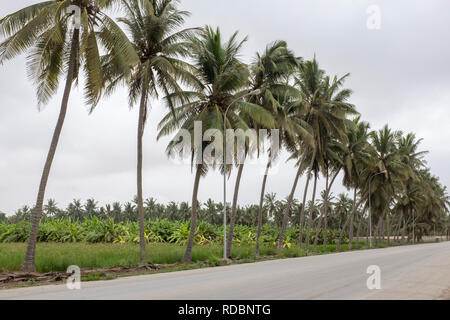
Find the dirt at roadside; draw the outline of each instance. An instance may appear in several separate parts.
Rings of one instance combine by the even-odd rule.
[[[173,264],[159,264],[147,263],[146,265],[135,267],[126,267],[120,266],[109,268],[81,268],[81,277],[82,281],[104,280],[110,280],[120,277],[133,276],[156,273],[176,271],[212,266],[205,262],[201,264],[196,263],[188,264],[183,264],[179,263]],[[59,284],[63,283],[73,274],[62,272],[34,273],[28,273],[17,271],[14,272],[4,271],[0,273],[0,289],[5,289],[32,286],[40,285]],[[275,258],[275,256],[260,256],[258,261],[270,260]],[[240,259],[236,259],[233,261],[223,261],[218,265],[225,265],[234,263],[238,263]]]
[[[56,272],[40,273],[34,272],[28,273],[17,271],[15,272],[0,272],[0,289],[37,285],[53,284],[57,284],[66,280],[73,274],[62,272]],[[81,269],[81,278],[97,280],[110,279],[120,276],[138,275],[139,274],[160,271],[169,270],[177,266],[176,264],[170,265],[157,265],[149,263],[146,265],[132,268],[119,266],[117,267],[101,269],[89,268]]]

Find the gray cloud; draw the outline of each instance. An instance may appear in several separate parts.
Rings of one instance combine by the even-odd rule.
[[[424,139],[422,147],[430,151],[427,160],[444,184],[450,185],[450,171],[447,160],[450,156],[450,132],[447,128],[450,118],[449,106],[450,96],[450,45],[448,41],[450,35],[449,2],[445,0],[424,1],[400,0],[396,1],[306,0],[267,1],[263,0],[184,0],[181,7],[193,13],[186,26],[219,25],[226,37],[239,29],[241,37],[250,36],[241,57],[249,63],[256,52],[263,50],[268,43],[278,39],[286,40],[296,54],[309,59],[316,55],[322,67],[332,74],[352,73],[346,85],[354,90],[352,101],[373,128],[379,128],[386,123],[396,129],[415,132]],[[47,198],[54,198],[63,205],[75,198],[85,199],[93,196],[102,203],[114,201],[130,201],[135,193],[135,160],[137,111],[128,109],[126,90],[120,90],[111,98],[103,101],[89,117],[79,89],[75,89],[70,101],[69,111],[47,190]],[[24,204],[33,205],[44,160],[58,113],[61,92],[39,113],[37,109],[33,86],[26,78],[25,57],[20,57],[0,67],[0,210],[10,214]],[[167,160],[164,151],[167,139],[156,142],[156,125],[166,111],[161,103],[154,100],[145,137],[145,161],[144,184],[145,195],[154,197],[161,201],[190,201],[193,178],[189,166],[178,166]],[[239,203],[257,203],[261,178],[258,167],[249,167],[244,172]],[[281,164],[279,174],[269,177],[268,192],[276,192],[279,197],[285,197],[290,189],[294,172],[293,163]],[[199,197],[203,201],[210,197],[220,201],[222,192],[220,176],[212,171],[201,183]],[[373,4],[379,5],[382,14],[381,30],[368,30],[366,8]],[[24,0],[4,3],[0,10],[1,17],[30,3]],[[232,192],[234,176],[231,177],[228,191]],[[299,198],[304,186],[300,184],[297,193]],[[343,191],[343,187],[336,187],[335,192]]]

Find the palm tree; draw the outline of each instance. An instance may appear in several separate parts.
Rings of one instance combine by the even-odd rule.
[[[369,201],[369,196],[371,203],[371,216],[378,220],[376,231],[380,230],[383,220],[389,217],[388,212],[397,190],[399,190],[411,174],[411,169],[401,161],[397,146],[397,142],[402,134],[400,131],[393,131],[386,125],[381,130],[370,133],[371,143],[371,156],[370,160],[361,172],[361,193],[364,200]],[[369,179],[371,183],[370,195],[368,191]],[[389,222],[387,219],[386,223],[389,229]]]
[[[243,95],[242,91],[248,87],[248,80],[249,72],[246,65],[239,60],[239,54],[246,39],[237,42],[237,33],[233,34],[227,42],[223,43],[220,31],[207,26],[197,38],[192,39],[191,51],[196,70],[194,75],[200,81],[200,85],[194,87],[192,91],[174,92],[167,97],[174,106],[173,112],[168,113],[159,124],[159,137],[170,134],[179,127],[186,130],[193,136],[195,122],[200,121],[203,133],[208,129],[215,129],[225,132],[225,128],[239,128],[247,131],[248,127],[242,119],[243,115],[258,119],[263,123],[270,123],[271,116],[260,106],[238,99]],[[194,186],[190,232],[185,254],[182,262],[188,262],[192,260],[192,251],[197,219],[197,194],[200,178],[206,174],[209,166],[214,167],[221,164],[221,170],[229,173],[229,166],[221,163],[223,159],[203,159],[203,151],[209,144],[204,142],[198,147],[192,146],[192,161],[196,163],[196,174]],[[167,149],[169,154],[175,152],[178,141],[172,140]],[[190,102],[184,103],[182,97],[188,97]],[[226,122],[224,127],[223,117],[226,112]]]
[[[353,204],[352,200],[344,193],[340,193],[337,197],[336,201],[334,204],[334,213],[336,217],[337,223],[334,227],[339,230],[345,229],[344,224],[345,220],[346,222],[348,217],[351,210]]]
[[[344,178],[343,184],[348,188],[353,188],[353,199],[352,210],[344,226],[341,230],[338,241],[337,249],[339,250],[340,246],[345,230],[345,226],[349,225],[349,249],[352,249],[352,245],[354,226],[354,218],[356,213],[365,198],[361,197],[357,202],[357,193],[361,186],[361,172],[366,167],[370,160],[370,145],[368,140],[369,136],[369,130],[370,126],[367,122],[361,121],[360,117],[356,117],[354,120],[347,123],[347,139],[348,143],[340,146],[343,163]]]
[[[299,74],[295,81],[297,86],[302,94],[301,104],[306,111],[304,121],[310,126],[314,140],[314,146],[312,150],[312,155],[308,155],[310,164],[308,168],[307,181],[303,197],[303,205],[300,218],[299,249],[302,250],[302,236],[303,230],[302,226],[306,200],[306,195],[309,184],[309,180],[311,176],[311,172],[314,172],[314,186],[316,186],[319,171],[323,169],[327,151],[327,145],[329,144],[331,135],[340,141],[345,143],[347,139],[345,134],[346,130],[346,116],[357,114],[353,105],[347,102],[351,94],[351,90],[342,88],[345,79],[349,76],[348,74],[341,78],[334,77],[333,79],[325,75],[324,71],[320,69],[316,59],[304,63],[300,69]],[[309,249],[309,238],[312,221],[312,216],[310,211],[306,235],[306,253]],[[314,204],[315,196],[315,188],[313,188],[312,201]]]
[[[263,106],[272,112],[275,119],[276,127],[283,133],[279,137],[282,143],[283,139],[282,136],[296,136],[292,129],[296,126],[290,121],[289,112],[289,108],[286,104],[292,97],[293,89],[288,83],[291,73],[302,62],[301,58],[295,58],[293,53],[287,48],[287,44],[283,41],[277,41],[267,46],[263,56],[258,53],[251,67],[253,86],[263,90],[261,98]],[[266,166],[261,189],[258,216],[258,223],[256,244],[255,251],[257,257],[259,255],[261,231],[262,229],[262,216],[266,185],[269,171],[272,165],[272,161],[277,157],[276,151],[271,148],[268,152],[268,161]]]
[[[41,216],[47,183],[66,115],[70,93],[73,83],[80,78],[80,68],[84,65],[86,102],[90,105],[92,111],[101,97],[103,86],[103,72],[101,67],[99,49],[99,40],[107,51],[122,55],[122,64],[124,70],[134,65],[137,61],[137,57],[131,47],[125,35],[112,19],[104,13],[115,1],[103,0],[99,1],[89,0],[80,1],[72,0],[52,0],[38,3],[24,8],[1,19],[0,24],[0,33],[7,38],[0,45],[0,64],[15,57],[21,53],[28,52],[28,74],[37,87],[37,97],[39,105],[47,103],[57,91],[61,74],[66,70],[66,82],[59,115],[41,178],[35,207],[33,213],[32,227],[22,269],[30,272],[35,270],[35,253],[38,229]],[[80,21],[81,26],[75,26],[72,31],[69,24],[72,13],[66,13],[70,5],[79,6],[81,14]]]
[[[276,41],[266,47],[264,54],[257,53],[256,57],[250,67],[250,72],[251,82],[249,86],[252,91],[260,93],[248,97],[248,102],[259,105],[269,112],[274,119],[270,121],[275,122],[277,109],[281,107],[277,98],[280,93],[286,94],[287,85],[281,81],[286,79],[298,62],[291,51],[287,48],[287,44],[283,41]],[[239,162],[233,200],[230,221],[230,226],[227,241],[227,257],[231,258],[232,252],[232,244],[238,193],[244,164]],[[267,179],[267,172],[270,166],[270,160],[266,167],[266,172],[263,184],[263,190],[261,191],[257,238],[257,246],[256,250],[258,256],[259,246],[259,239],[261,232],[262,222],[262,203],[264,195],[265,183]],[[242,116],[248,127],[256,130],[261,129],[272,129],[273,127],[262,126],[260,121],[251,117]],[[259,154],[259,146],[257,146],[258,152]]]
[[[405,136],[402,136],[397,140],[399,157],[403,164],[409,167],[409,177],[404,182],[396,194],[396,203],[392,211],[399,215],[399,228],[403,221],[403,237],[406,230],[406,220],[412,218],[413,209],[420,213],[422,207],[427,200],[425,195],[427,194],[427,186],[423,179],[421,179],[420,170],[423,170],[425,164],[422,157],[429,152],[417,150],[422,139],[417,139],[413,133],[410,133]]]
[[[103,60],[105,68],[109,69],[108,76],[108,93],[112,91],[121,82],[125,81],[129,88],[129,98],[131,107],[139,102],[139,112],[137,136],[137,204],[140,227],[140,259],[142,264],[147,263],[146,252],[146,242],[144,230],[144,222],[145,216],[144,212],[142,179],[143,159],[143,138],[145,125],[148,117],[149,101],[151,97],[159,97],[160,91],[167,95],[171,92],[183,92],[178,82],[192,83],[197,81],[190,72],[194,69],[187,63],[179,59],[179,57],[186,57],[189,53],[187,40],[195,34],[196,28],[185,29],[179,30],[190,13],[178,10],[177,5],[180,1],[164,0],[133,0],[129,1],[122,1],[125,13],[125,17],[119,19],[125,26],[130,36],[135,51],[139,59],[139,63],[129,78],[121,72],[120,61],[116,55],[105,56]],[[168,106],[173,106],[169,101]]]
[[[342,144],[331,136],[327,139],[324,153],[322,163],[322,171],[324,171],[325,178],[326,182],[325,189],[322,194],[323,202],[321,207],[319,219],[317,227],[317,231],[314,240],[313,251],[317,251],[317,245],[321,227],[324,222],[323,235],[323,250],[325,250],[327,246],[327,232],[328,222],[327,218],[328,214],[330,197],[330,192],[333,185],[337,177],[340,172],[343,165],[343,161],[341,159],[340,147]]]

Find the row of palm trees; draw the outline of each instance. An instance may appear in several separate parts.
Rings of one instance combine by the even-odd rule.
[[[189,12],[178,10],[178,0],[50,0],[27,7],[0,19],[0,33],[6,38],[0,45],[0,64],[24,52],[28,52],[28,69],[30,77],[35,81],[39,103],[46,103],[57,92],[60,76],[66,75],[65,88],[59,116],[43,172],[33,216],[32,228],[22,269],[26,271],[35,271],[35,248],[47,182],[66,114],[72,86],[83,77],[86,102],[93,110],[101,98],[111,94],[120,86],[128,89],[130,106],[139,105],[139,118],[137,127],[137,203],[140,230],[141,264],[146,263],[142,177],[143,157],[143,136],[151,99],[162,97],[169,110],[158,125],[158,138],[183,130],[194,131],[194,122],[201,121],[203,130],[216,129],[224,133],[226,129],[280,129],[279,142],[296,163],[297,171],[284,209],[278,251],[282,249],[285,231],[289,223],[299,179],[303,175],[306,179],[299,219],[299,226],[306,224],[306,246],[302,243],[304,227],[300,227],[299,248],[308,252],[310,242],[316,250],[318,237],[310,239],[317,192],[317,181],[322,174],[327,183],[323,195],[325,202],[321,207],[318,227],[327,230],[328,203],[331,188],[341,172],[344,186],[353,190],[353,209],[341,231],[350,226],[349,235],[353,237],[353,218],[362,205],[364,213],[368,207],[378,230],[383,223],[389,225],[394,216],[406,226],[406,221],[412,217],[426,217],[431,221],[447,213],[448,198],[445,189],[424,165],[423,152],[418,151],[419,140],[412,134],[405,135],[386,127],[379,131],[370,131],[369,125],[361,120],[354,106],[348,102],[352,91],[343,87],[347,75],[341,78],[328,76],[315,59],[306,62],[294,54],[284,41],[273,42],[248,65],[242,62],[240,54],[246,39],[239,40],[237,32],[225,41],[219,30],[210,27],[182,29]],[[195,169],[190,234],[183,261],[191,261],[197,220],[198,204],[197,197],[200,181],[213,166],[195,160],[202,155],[192,148],[192,159]],[[239,162],[231,213],[228,239],[227,256],[231,256],[240,182],[245,163]],[[268,175],[273,160],[269,160],[261,188],[258,221],[258,239],[261,232],[263,203]],[[67,10],[73,4],[81,9],[81,28],[75,28],[69,23],[73,14]],[[245,156],[270,154],[269,159],[276,158],[275,150],[256,150],[247,143]],[[106,14],[115,8],[123,15],[116,21]],[[229,175],[234,165],[219,165],[221,173]],[[168,144],[167,153],[171,155],[176,152],[176,140]],[[305,206],[312,181],[311,206]],[[209,145],[205,141],[201,146],[204,150]]]

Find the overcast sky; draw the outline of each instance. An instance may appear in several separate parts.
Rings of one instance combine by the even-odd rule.
[[[209,25],[219,26],[226,37],[239,30],[240,37],[250,36],[241,56],[248,63],[257,51],[262,51],[268,43],[278,39],[285,40],[296,55],[309,59],[316,55],[321,67],[331,74],[342,75],[350,71],[351,75],[346,85],[355,91],[351,99],[364,119],[376,130],[388,123],[391,128],[415,133],[423,139],[422,148],[431,152],[426,158],[434,174],[439,176],[443,184],[450,186],[450,129],[450,60],[450,2],[446,0],[397,0],[393,1],[333,0],[324,1],[314,0],[183,0],[180,7],[193,13],[185,27]],[[131,200],[136,192],[135,174],[137,109],[128,110],[126,90],[120,90],[111,98],[101,102],[93,114],[89,115],[83,103],[82,90],[75,88],[71,97],[68,113],[48,184],[46,198],[53,198],[63,207],[73,199],[95,198],[102,204],[115,201],[125,202]],[[21,206],[34,204],[41,173],[59,110],[62,89],[42,111],[38,112],[34,88],[26,76],[25,57],[19,57],[0,66],[0,211],[11,214]],[[144,195],[162,202],[175,201],[191,201],[193,177],[189,166],[177,164],[167,160],[164,152],[168,139],[156,142],[156,125],[166,111],[158,101],[153,101],[145,138]],[[262,178],[260,167],[253,164],[244,170],[239,199],[240,204],[258,203]],[[293,164],[281,162],[277,173],[268,178],[267,192],[276,192],[279,198],[284,198],[289,192],[295,172]],[[217,173],[211,172],[200,184],[199,199],[205,202],[209,197],[221,202],[222,196],[221,178]],[[368,30],[366,9],[371,5],[378,5],[381,11],[381,29]],[[38,1],[15,0],[2,2],[0,17]],[[228,193],[233,192],[234,174],[228,182]],[[302,180],[295,196],[300,198],[304,187]],[[334,193],[345,191],[341,186],[335,186]]]

